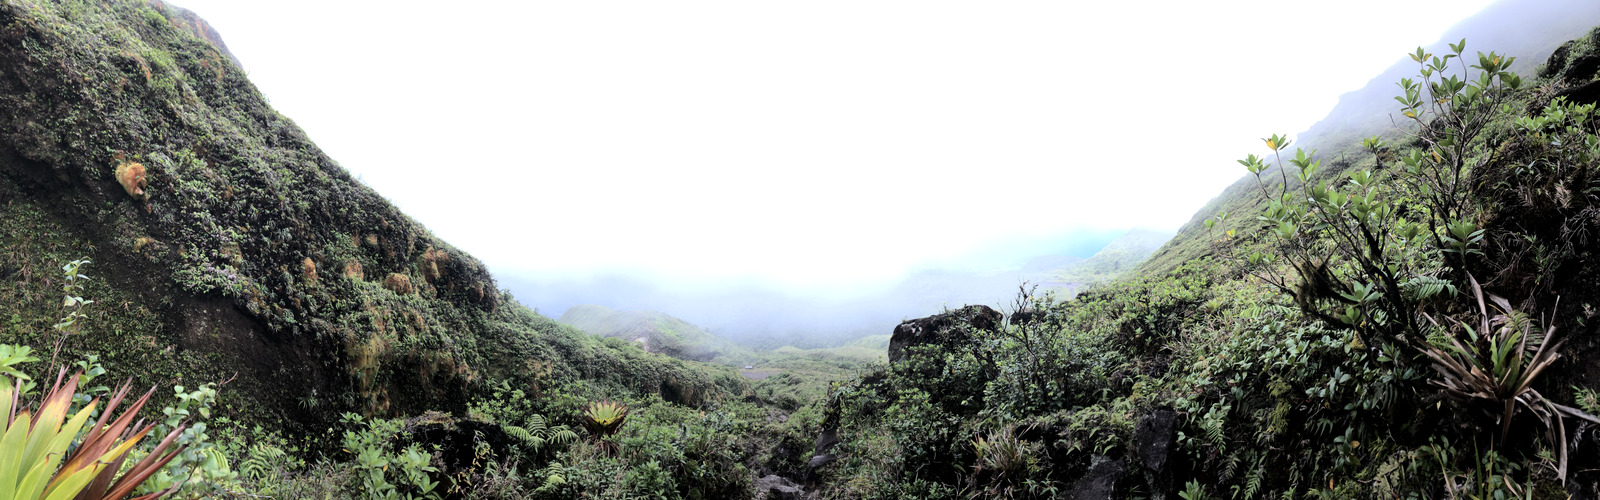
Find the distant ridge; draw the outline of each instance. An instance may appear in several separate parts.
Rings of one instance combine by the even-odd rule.
[[[1448,45],[1466,39],[1466,54],[1495,52],[1518,58],[1510,69],[1530,82],[1555,49],[1565,42],[1585,36],[1592,26],[1600,24],[1600,0],[1502,0],[1449,28],[1439,41],[1425,45],[1428,51],[1438,54],[1448,50]],[[1350,164],[1343,152],[1358,144],[1361,138],[1379,135],[1393,143],[1401,134],[1390,121],[1390,114],[1399,107],[1393,97],[1399,94],[1397,81],[1417,75],[1418,65],[1403,55],[1407,48],[1400,48],[1397,62],[1359,89],[1342,95],[1338,103],[1327,116],[1299,134],[1290,149],[1320,150],[1319,157],[1332,162],[1323,175],[1333,175]],[[1242,174],[1239,179],[1198,211],[1180,230],[1141,267],[1147,271],[1162,272],[1208,252],[1203,221],[1223,213],[1243,214],[1254,205],[1253,178]],[[1246,217],[1235,217],[1224,227],[1215,228],[1218,234],[1245,222]],[[1262,135],[1273,133],[1272,124],[1263,124]],[[1241,158],[1251,151],[1239,151]]]

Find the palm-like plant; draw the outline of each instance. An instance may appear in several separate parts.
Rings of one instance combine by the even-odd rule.
[[[132,420],[154,392],[154,387],[108,424],[114,410],[128,394],[130,382],[125,382],[114,395],[106,409],[80,441],[74,442],[100,402],[98,397],[68,418],[67,414],[79,380],[76,374],[63,383],[65,368],[58,375],[54,386],[33,412],[19,404],[21,386],[0,388],[0,457],[0,500],[112,500],[124,498],[143,482],[166,465],[182,451],[182,447],[167,453],[185,426],[179,425],[147,456],[118,477],[129,450],[151,431],[152,424],[138,425],[136,430],[130,430]],[[170,494],[170,490],[140,496],[134,500],[151,500]]]
[[[608,437],[618,432],[625,421],[629,412],[628,408],[620,403],[609,401],[593,402],[581,416],[581,420],[586,430],[592,435],[598,437]]]

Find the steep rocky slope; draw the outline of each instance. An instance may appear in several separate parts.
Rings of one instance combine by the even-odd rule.
[[[10,318],[3,342],[22,342],[48,354],[59,338],[51,326],[60,315],[61,265],[84,256],[94,261],[82,269],[92,280],[83,295],[95,301],[76,334],[64,336],[62,360],[98,353],[115,372],[133,374],[149,384],[232,380],[222,392],[231,411],[285,425],[314,425],[346,411],[388,415],[463,408],[465,399],[490,381],[507,381],[536,391],[575,380],[591,381],[595,390],[658,393],[691,405],[749,389],[733,371],[696,368],[619,343],[604,343],[531,312],[502,292],[479,261],[434,236],[319,150],[292,121],[275,112],[220,43],[220,37],[193,14],[157,1],[20,0],[0,3],[0,277],[0,317]]]

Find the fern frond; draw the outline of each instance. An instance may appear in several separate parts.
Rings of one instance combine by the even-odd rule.
[[[1262,465],[1265,457],[1265,454],[1256,460],[1247,478],[1244,493],[1244,498],[1256,498],[1261,486],[1263,471]]]
[[[251,480],[260,481],[267,479],[271,476],[279,461],[287,456],[283,449],[263,443],[259,443],[250,447],[240,469],[243,476]]]
[[[531,432],[529,430],[515,426],[503,426],[502,428],[506,434],[518,439],[522,441],[536,451],[542,449],[546,442],[546,439],[538,434],[544,433],[542,428],[539,433]]]
[[[1400,284],[1404,296],[1415,301],[1421,301],[1444,295],[1453,298],[1457,296],[1459,290],[1449,281],[1441,278],[1430,276],[1416,276]]]
[[[565,425],[551,429],[549,442],[562,446],[570,445],[578,440],[579,436]]]

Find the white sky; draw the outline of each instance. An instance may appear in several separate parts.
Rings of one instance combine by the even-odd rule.
[[[1484,7],[1489,0],[1191,1],[646,1],[392,2],[176,0],[212,23],[277,110],[296,121],[327,153],[433,231],[503,273],[568,273],[620,268],[705,277],[753,277],[795,284],[835,284],[886,277],[922,263],[956,258],[993,241],[1041,240],[1078,229],[1175,228],[1244,172],[1233,160],[1260,149],[1260,136],[1302,131],[1332,108],[1339,94],[1358,88],[1416,46],[1434,42],[1448,26]]]

